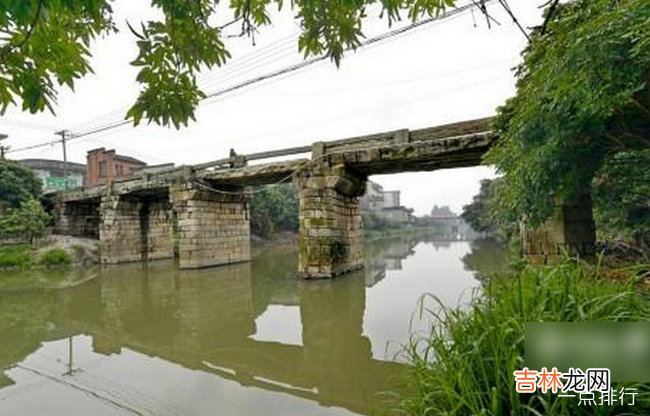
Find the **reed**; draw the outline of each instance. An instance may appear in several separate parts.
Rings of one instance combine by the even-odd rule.
[[[494,276],[486,281],[480,294],[476,294],[468,308],[454,309],[446,308],[432,296],[422,302],[422,312],[434,316],[433,328],[426,337],[413,337],[404,350],[412,369],[410,380],[413,384],[412,395],[403,400],[402,407],[405,413],[415,415],[571,415],[650,414],[650,385],[634,385],[639,389],[635,406],[579,406],[578,398],[564,398],[548,393],[520,394],[516,393],[513,372],[524,368],[524,323],[529,322],[566,322],[589,321],[605,322],[650,320],[650,299],[647,291],[640,288],[641,270],[648,270],[648,266],[632,266],[617,273],[627,277],[623,280],[612,280],[598,265],[590,266],[568,258],[562,264],[540,268],[525,267],[514,276]]]

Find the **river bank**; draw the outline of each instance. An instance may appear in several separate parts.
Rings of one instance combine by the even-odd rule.
[[[562,264],[543,267],[526,267],[515,273],[494,275],[484,284],[481,295],[473,298],[468,308],[452,309],[435,304],[428,305],[435,323],[433,329],[427,336],[412,340],[405,351],[412,369],[410,379],[417,394],[404,400],[403,405],[409,415],[441,415],[445,414],[466,415],[518,415],[541,414],[568,415],[616,414],[622,413],[642,415],[650,414],[650,384],[624,384],[639,389],[635,406],[580,406],[578,400],[545,393],[519,394],[515,389],[513,372],[524,368],[524,327],[527,322],[612,322],[635,321],[646,322],[650,320],[650,296],[647,285],[650,274],[650,265],[636,264],[621,268],[608,268],[599,263],[595,265],[567,258]],[[611,386],[619,391],[623,384],[613,382]]]
[[[85,266],[99,262],[99,240],[58,235],[50,235],[50,236],[37,240],[32,244],[16,244],[0,246],[0,269],[31,268],[58,266]]]

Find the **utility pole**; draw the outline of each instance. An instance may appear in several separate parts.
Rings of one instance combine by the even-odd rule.
[[[67,161],[66,142],[66,136],[67,132],[66,130],[62,130],[55,133],[56,134],[61,136],[61,140],[63,152],[64,172],[64,186],[67,191],[68,188],[68,165]]]
[[[5,158],[5,151],[9,148],[2,145],[0,143],[0,158],[3,159]],[[8,138],[8,136],[9,135],[0,133],[0,141],[4,140]]]

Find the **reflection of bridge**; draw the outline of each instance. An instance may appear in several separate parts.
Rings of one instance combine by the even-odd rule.
[[[140,177],[121,180],[85,190],[60,193],[55,209],[58,233],[100,238],[102,263],[117,263],[147,259],[172,257],[174,252],[174,227],[178,228],[178,249],[181,268],[194,268],[250,260],[249,225],[247,186],[271,184],[292,177],[300,193],[299,272],[306,277],[329,277],[363,266],[363,255],[359,198],[365,191],[368,175],[474,166],[480,164],[482,156],[494,140],[494,136],[488,129],[488,118],[411,131],[401,130],[330,142],[317,142],[309,146],[232,157],[198,165],[145,173]],[[247,166],[248,161],[299,154],[311,152],[311,158]]]
[[[370,405],[378,402],[377,394],[395,389],[399,376],[405,369],[402,364],[373,360],[370,340],[361,334],[365,305],[365,279],[363,273],[353,274],[349,278],[313,285],[274,273],[276,265],[282,265],[285,275],[287,263],[293,262],[295,253],[274,255],[263,262],[243,263],[217,269],[183,271],[174,269],[169,261],[152,263],[144,268],[137,264],[122,265],[103,269],[100,278],[50,296],[35,295],[33,299],[47,302],[48,306],[35,307],[28,300],[16,298],[34,310],[42,310],[42,322],[55,321],[59,338],[82,333],[92,336],[94,352],[113,355],[125,348],[235,381],[244,386],[254,386],[312,400],[327,406],[340,406],[357,413],[367,414]],[[256,321],[272,303],[274,299],[279,299],[286,305],[298,301],[302,331],[302,346],[252,339],[257,332]],[[411,244],[401,244],[395,252],[410,252]],[[0,302],[14,300],[0,296]],[[0,336],[5,340],[5,336],[0,325]]]

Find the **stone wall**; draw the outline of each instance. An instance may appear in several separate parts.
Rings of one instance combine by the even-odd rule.
[[[297,173],[294,180],[300,194],[299,223],[299,260],[298,273],[305,278],[330,278],[363,267],[363,241],[360,200],[364,192],[367,178],[349,171],[343,164],[332,168],[322,164],[308,171]]]
[[[522,224],[520,228],[524,255],[532,264],[542,264],[551,263],[560,259],[564,253],[573,256],[586,256],[593,255],[595,251],[594,245],[595,241],[595,226],[593,221],[591,200],[589,195],[583,195],[578,201],[571,203],[558,204],[555,208],[552,216],[538,228],[533,229]]]
[[[60,201],[56,202],[53,212],[54,220],[54,233],[59,234],[79,237],[99,239],[99,225],[100,221],[99,200],[87,200],[64,202]]]
[[[148,221],[147,244],[147,249],[146,253],[149,260],[172,258],[174,257],[173,212],[171,203],[167,197],[166,199],[149,201],[148,206]]]
[[[101,262],[107,264],[168,258],[173,258],[173,219],[171,205],[167,196],[110,195],[102,198],[100,209],[101,215],[100,230]]]
[[[242,188],[231,188],[222,193],[210,190],[208,186],[200,186],[195,183],[186,183],[181,185],[175,185],[172,189],[172,202],[178,219],[179,239],[179,252],[180,268],[200,268],[246,261],[250,261],[251,257],[250,248],[249,197]]]

